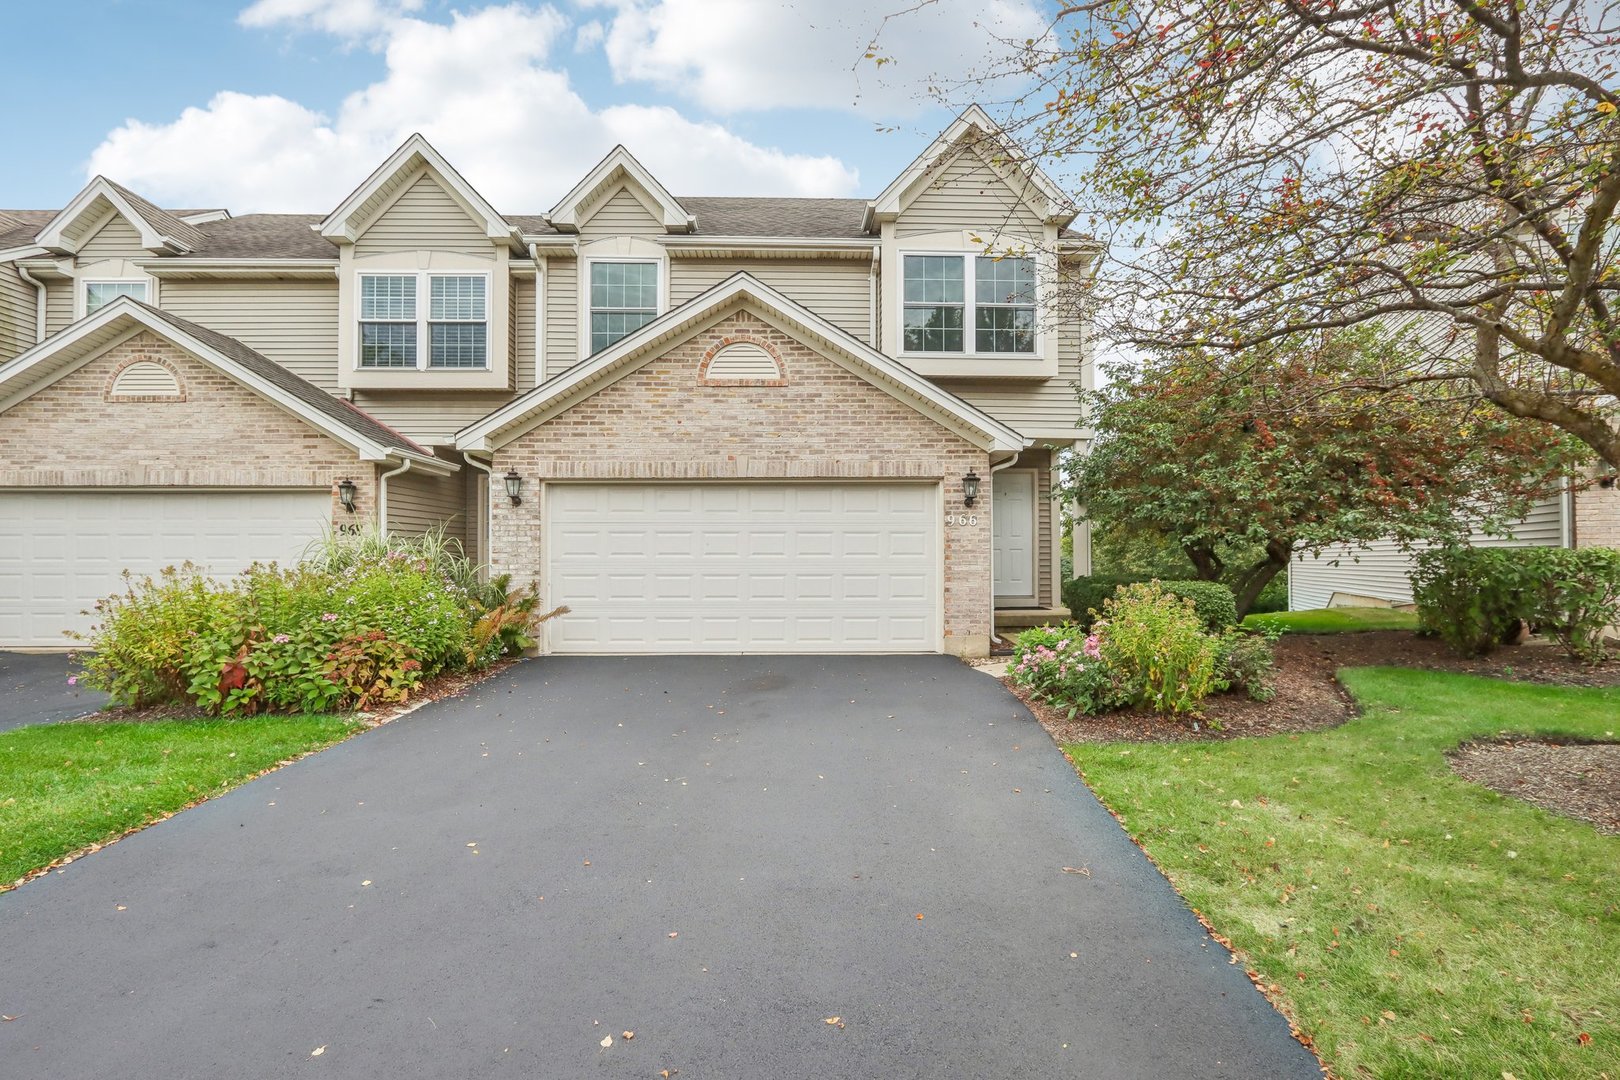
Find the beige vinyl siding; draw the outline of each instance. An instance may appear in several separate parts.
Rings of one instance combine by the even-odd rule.
[[[554,377],[579,362],[578,316],[578,265],[576,260],[552,258],[547,263],[545,330],[546,378]]]
[[[387,498],[388,530],[408,535],[419,535],[437,527],[443,527],[445,534],[465,546],[468,521],[465,480],[460,473],[443,476],[413,470],[388,479]]]
[[[448,445],[457,431],[511,400],[513,395],[508,392],[451,391],[436,393],[429,391],[370,391],[361,389],[354,392],[353,404],[419,443]]]
[[[918,233],[972,229],[984,231],[986,242],[1005,230],[1029,239],[1041,239],[1044,234],[1041,218],[1026,205],[1018,193],[991,168],[975,150],[969,148],[960,152],[946,163],[896,219],[896,234],[901,237]]]
[[[469,254],[488,256],[492,251],[492,243],[481,227],[431,175],[423,174],[394,202],[364,228],[355,246],[356,254],[361,255],[390,251],[427,249],[457,251]]]
[[[139,232],[121,215],[115,215],[92,236],[81,245],[77,255],[81,264],[106,259],[144,258],[149,254],[141,246]]]
[[[57,333],[73,322],[75,280],[52,280],[47,282],[46,319],[46,330],[47,336]]]
[[[1009,380],[941,381],[944,387],[1003,422],[1037,438],[1079,438],[1082,433],[1077,425],[1081,415],[1077,392],[1082,383],[1085,346],[1082,330],[1078,318],[1069,318],[1050,331],[1059,334],[1058,376],[1042,381]]]
[[[467,557],[475,564],[481,565],[487,562],[485,524],[488,520],[487,500],[489,496],[490,477],[481,470],[465,464],[460,475],[464,490],[463,494],[466,517],[464,544]]]
[[[162,308],[240,341],[325,390],[334,391],[337,383],[338,315],[338,285],[335,279],[328,281],[168,281],[162,285]]]
[[[35,288],[23,281],[13,264],[2,264],[0,268],[0,363],[10,360],[35,344],[36,333],[37,295]]]
[[[532,278],[513,280],[511,304],[513,327],[510,339],[513,343],[513,366],[516,390],[520,393],[532,388],[537,383],[536,368],[536,281]]]
[[[1340,604],[1363,598],[1404,605],[1413,602],[1409,575],[1413,567],[1413,555],[1402,550],[1393,540],[1379,540],[1360,547],[1343,546],[1328,550],[1318,557],[1302,555],[1290,566],[1290,608],[1296,611],[1329,607],[1337,594]],[[1477,530],[1471,533],[1469,543],[1481,547],[1562,546],[1564,539],[1564,498],[1554,497],[1537,504],[1526,518],[1512,527],[1512,537],[1491,536]]]
[[[661,236],[665,231],[659,219],[653,216],[628,189],[621,187],[579,226],[579,234],[582,242],[613,236]]]
[[[866,260],[798,260],[672,259],[670,263],[670,304],[677,307],[742,270],[865,342],[870,342],[871,318],[870,263]]]

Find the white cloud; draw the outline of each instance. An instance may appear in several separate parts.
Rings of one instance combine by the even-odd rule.
[[[623,143],[674,192],[697,194],[848,195],[858,187],[858,175],[835,158],[792,154],[750,143],[717,124],[693,122],[672,108],[625,105],[594,111],[571,87],[567,73],[548,64],[548,58],[568,29],[568,21],[553,8],[514,3],[453,16],[447,24],[388,14],[376,33],[386,61],[386,73],[376,82],[350,95],[330,118],[282,96],[223,92],[167,123],[128,122],[112,132],[91,155],[88,172],[106,174],[167,205],[227,205],[237,212],[281,210],[323,212],[334,206],[412,131],[420,131],[494,204],[512,213],[544,211],[616,143]],[[358,0],[260,0],[243,15],[311,25],[359,27],[379,5]]]
[[[1003,52],[996,39],[1020,41],[1044,32],[1046,16],[1037,0],[943,0],[918,7],[883,24],[884,13],[905,7],[862,0],[790,0],[781,4],[747,0],[589,0],[615,10],[604,47],[618,81],[646,81],[722,113],[793,106],[847,108],[872,116],[907,114],[929,103],[929,88],[982,65]],[[878,53],[888,62],[880,67],[862,59],[866,47],[882,27]]]
[[[257,0],[239,14],[238,21],[243,26],[261,28],[284,24],[349,37],[356,37],[381,31],[403,15],[420,10],[423,0]]]

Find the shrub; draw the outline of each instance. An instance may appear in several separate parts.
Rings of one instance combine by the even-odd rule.
[[[1261,614],[1285,611],[1288,609],[1288,571],[1285,569],[1270,580],[1259,593],[1249,610],[1249,614]]]
[[[1219,689],[1242,688],[1252,700],[1263,702],[1274,700],[1276,693],[1273,683],[1276,668],[1274,650],[1275,641],[1282,632],[1277,628],[1254,634],[1232,627],[1218,637],[1215,663],[1216,685]]]
[[[1216,639],[1205,630],[1192,602],[1170,593],[1155,582],[1123,586],[1105,604],[1100,636],[1101,657],[1113,674],[1125,703],[1163,713],[1191,712],[1215,687]]]
[[[1546,547],[1508,548],[1447,547],[1420,552],[1411,576],[1421,629],[1437,635],[1463,656],[1487,653],[1516,633],[1521,621],[1560,640],[1569,656],[1594,664],[1606,658],[1605,631],[1620,622],[1620,551],[1603,548],[1569,549]]]
[[[1198,614],[1206,629],[1212,632],[1219,632],[1238,623],[1236,601],[1232,590],[1224,584],[1199,580],[1179,580],[1167,581],[1109,576],[1095,576],[1087,578],[1077,578],[1065,583],[1064,602],[1079,625],[1089,627],[1102,612],[1107,601],[1115,597],[1121,588],[1129,585],[1153,583],[1172,594],[1192,601]]]
[[[197,635],[197,628],[239,622],[240,595],[209,580],[197,566],[187,563],[178,568],[166,568],[157,575],[135,579],[126,572],[124,591],[97,602],[93,613],[99,620],[88,635],[75,635],[94,649],[84,658],[85,684],[109,693],[115,701],[137,706],[182,699],[191,680],[185,673],[185,656]]]

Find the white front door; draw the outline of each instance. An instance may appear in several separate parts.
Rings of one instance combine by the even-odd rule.
[[[1035,520],[1036,474],[1034,470],[1008,469],[995,474],[992,481],[993,515],[993,541],[992,560],[995,601],[1033,605],[1035,601],[1035,575],[1036,535]]]
[[[96,619],[83,614],[98,600],[123,589],[122,573],[127,570],[138,577],[189,561],[217,576],[230,576],[257,561],[294,562],[323,531],[330,519],[330,494],[323,490],[197,491],[0,491],[0,646],[69,646],[63,631],[86,631]]]
[[[550,650],[564,653],[689,653],[936,652],[941,648],[940,609],[942,603],[939,486],[932,483],[754,483],[551,484],[545,488],[547,603],[568,605],[571,613],[548,624]]]

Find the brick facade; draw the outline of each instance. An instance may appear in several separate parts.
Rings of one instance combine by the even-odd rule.
[[[1575,495],[1574,528],[1575,542],[1578,547],[1592,547],[1596,546],[1620,548],[1620,485],[1605,487],[1594,485],[1577,491]]]
[[[517,582],[539,581],[543,563],[540,482],[568,480],[731,480],[913,479],[943,481],[948,507],[960,508],[960,477],[971,469],[985,477],[974,525],[944,529],[944,630],[946,651],[974,656],[987,652],[991,617],[989,454],[751,313],[740,312],[724,319],[506,445],[494,455],[489,557],[496,572],[511,572]],[[704,357],[726,338],[764,342],[781,360],[784,376],[781,386],[709,386],[700,381]],[[525,479],[525,499],[516,508],[506,499],[502,475],[513,468]]]
[[[331,488],[334,523],[365,521],[375,508],[376,470],[372,463],[359,461],[355,452],[150,332],[142,332],[6,410],[0,427],[0,487],[42,488]],[[107,398],[105,391],[120,370],[143,359],[169,367],[183,388],[182,399]],[[351,478],[357,486],[357,514],[345,514],[336,497],[336,481]]]

